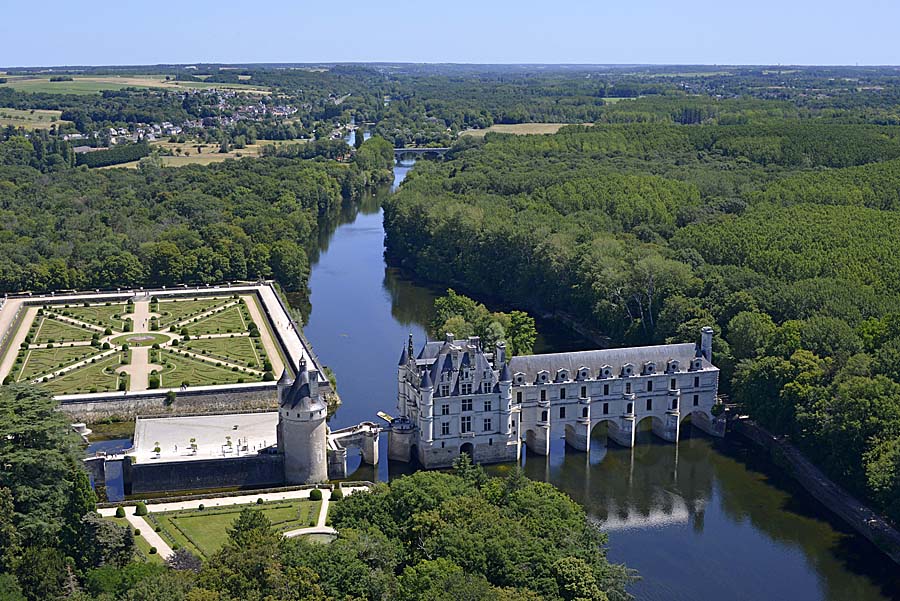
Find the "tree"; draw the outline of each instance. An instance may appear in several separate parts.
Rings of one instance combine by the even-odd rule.
[[[202,561],[185,548],[182,547],[174,550],[173,554],[166,560],[166,565],[173,570],[199,572],[202,566]]]
[[[728,337],[734,357],[739,360],[753,357],[769,345],[775,333],[777,328],[771,317],[767,314],[756,312],[745,312],[737,313],[728,324]]]
[[[70,476],[71,482],[63,514],[63,522],[60,537],[62,547],[69,556],[75,558],[82,554],[84,549],[83,542],[86,536],[83,518],[95,510],[97,499],[91,487],[87,473],[82,469],[73,469]]]

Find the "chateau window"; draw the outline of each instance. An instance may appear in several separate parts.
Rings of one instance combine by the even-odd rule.
[[[695,375],[693,386],[696,388],[700,386],[700,378],[696,376]]]
[[[463,416],[460,420],[460,433],[469,433],[472,431],[471,418],[470,416]]]
[[[566,415],[566,407],[562,406],[564,407],[560,407],[559,411],[559,415],[560,419],[565,419]]]
[[[449,436],[450,434],[450,423],[448,422],[442,422],[441,425],[441,435],[444,436]]]
[[[609,384],[604,384],[603,389],[603,395],[609,395]]]
[[[653,390],[653,381],[651,380],[647,382],[647,390],[648,392],[652,392]]]
[[[627,382],[625,385],[625,392],[626,394],[630,394],[632,391],[632,389],[631,382]]]
[[[626,409],[626,414],[632,414],[633,412],[633,403],[628,402]]]
[[[450,414],[450,405],[448,404],[442,404],[441,409],[441,415],[445,415],[445,416]]]
[[[472,383],[465,383],[461,384],[461,394],[465,395],[472,394]]]
[[[516,394],[516,402],[519,404],[523,403],[522,402],[522,393],[521,391],[517,391]]]
[[[547,420],[548,416],[548,412],[545,410],[544,409],[541,413],[541,421],[544,422],[549,421]]]
[[[678,399],[676,398],[672,400],[672,410],[674,410],[678,409]]]
[[[512,420],[511,423],[511,428],[515,429],[516,425],[516,420]]]
[[[483,411],[488,412],[492,411],[492,399],[488,399],[484,401],[484,406]]]
[[[472,408],[473,404],[472,399],[463,399],[461,403],[461,409],[463,412],[472,411]]]
[[[647,399],[646,402],[646,410],[648,411],[652,411],[652,399]]]
[[[587,398],[587,387],[585,386],[581,386],[581,395],[580,393],[581,398]]]
[[[603,413],[604,415],[608,415],[609,413],[609,403],[603,403]]]
[[[671,378],[670,381],[670,389],[672,390],[676,390],[677,388],[677,383],[676,378]]]
[[[588,417],[589,409],[588,407],[583,407],[582,412],[582,416],[583,418],[587,418]]]
[[[483,432],[487,432],[492,430],[492,420],[489,418],[485,418],[483,421]]]
[[[450,388],[449,384],[442,384],[440,390],[440,396],[444,397],[449,396]]]
[[[544,402],[545,400],[546,402],[546,391],[547,390],[544,389],[540,390],[540,401]]]
[[[697,394],[693,395],[693,406],[698,406],[699,404],[699,395],[695,395]]]
[[[560,399],[565,399],[566,397],[566,390],[563,386],[563,388],[560,388]]]

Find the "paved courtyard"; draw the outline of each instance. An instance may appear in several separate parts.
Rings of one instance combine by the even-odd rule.
[[[238,457],[257,453],[260,449],[276,444],[277,412],[159,418],[137,418],[134,442],[136,460],[141,463],[209,459],[227,457]],[[190,446],[193,437],[197,446],[196,453]],[[154,450],[158,442],[161,450],[158,458]],[[231,446],[227,445],[230,436]]]

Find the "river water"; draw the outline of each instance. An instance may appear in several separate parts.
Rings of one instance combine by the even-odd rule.
[[[629,589],[638,599],[650,601],[790,600],[869,601],[900,599],[900,570],[864,540],[852,534],[757,452],[735,439],[714,440],[690,429],[678,445],[663,443],[644,431],[634,449],[608,447],[596,440],[589,455],[566,450],[562,440],[554,441],[549,458],[526,455],[523,468],[530,477],[549,481],[572,496],[609,535],[610,558],[638,570],[642,579]],[[357,206],[346,207],[322,236],[311,258],[310,299],[291,298],[308,316],[305,332],[322,361],[335,371],[343,404],[330,422],[333,429],[373,419],[378,411],[396,412],[396,363],[410,332],[417,348],[425,341],[425,325],[429,320],[437,290],[420,285],[385,264],[380,196],[369,196]],[[589,344],[553,323],[539,322],[538,351],[588,348]],[[408,471],[408,466],[384,461],[375,469],[355,461],[350,467],[353,479],[386,479]],[[395,168],[395,187],[407,175],[409,164]],[[505,473],[511,466],[492,466],[491,473]],[[384,440],[380,455],[386,459]]]

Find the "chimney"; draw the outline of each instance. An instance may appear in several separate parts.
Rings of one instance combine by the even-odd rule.
[[[494,368],[499,369],[506,361],[506,346],[504,341],[497,341],[495,345],[494,362]]]

